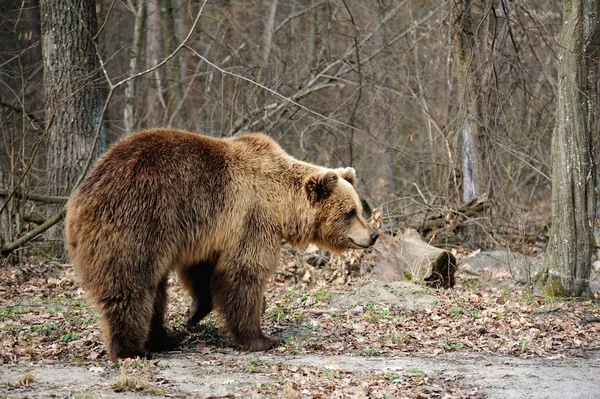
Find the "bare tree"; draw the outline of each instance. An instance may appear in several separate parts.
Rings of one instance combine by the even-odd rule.
[[[273,37],[275,25],[275,21],[277,13],[278,4],[278,0],[273,0],[271,4],[268,21],[265,29],[264,36],[263,55],[262,59],[263,63],[263,69],[267,70],[273,46]]]
[[[181,79],[181,58],[178,53],[166,67],[166,73],[168,93],[167,110],[167,123],[163,123],[168,126],[172,126],[176,128],[185,129],[187,126],[186,108],[179,106],[183,98],[183,85]],[[177,36],[175,28],[175,13],[173,4],[173,0],[158,0],[162,37],[164,48],[164,56],[170,55],[181,41]]]
[[[145,126],[154,127],[163,125],[166,111],[166,103],[163,97],[163,87],[161,71],[157,69],[152,72],[144,89],[145,107]],[[163,44],[161,30],[160,16],[158,0],[148,0],[147,5],[147,14],[145,40],[145,59],[146,65],[155,65],[162,59],[163,53]]]
[[[26,193],[40,181],[27,172],[34,164],[36,168],[44,168],[44,161],[32,158],[26,160],[27,149],[44,124],[38,117],[39,112],[43,105],[42,99],[38,92],[42,85],[40,38],[41,32],[38,0],[26,0],[21,2],[2,2],[0,8],[0,48],[4,50],[0,55],[1,68],[0,77],[0,189],[6,189],[7,196],[0,195],[0,242],[9,243],[24,228],[26,215],[26,202],[17,194]]]
[[[478,144],[480,135],[480,106],[476,88],[479,82],[479,77],[474,66],[476,59],[475,55],[476,39],[475,27],[473,25],[471,8],[472,0],[453,0],[454,37],[456,49],[456,61],[459,78],[459,96],[460,106],[457,118],[457,131],[462,140],[462,199],[466,204],[481,194],[481,176],[482,170],[480,148]]]
[[[133,40],[131,51],[130,66],[130,74],[132,75],[138,72],[142,53],[142,39],[146,16],[146,2],[143,0],[128,0],[128,6],[132,11],[135,14]],[[133,132],[135,123],[134,106],[136,81],[133,79],[127,83],[125,90],[125,106],[123,116],[125,134],[128,135]]]
[[[586,297],[591,295],[590,284],[591,261],[594,248],[593,236],[596,208],[596,195],[595,188],[596,170],[595,147],[597,139],[598,77],[598,64],[600,60],[600,0],[565,0],[563,7],[563,22],[561,31],[558,64],[558,104],[553,138],[552,211],[552,225],[543,268],[538,277],[537,287],[548,295],[564,297]]]
[[[94,132],[101,122],[101,114],[103,102],[101,93],[95,78],[99,71],[99,63],[93,43],[97,33],[96,7],[94,0],[86,0],[75,2],[48,1],[41,1],[42,39],[42,47],[44,67],[44,87],[47,122],[50,126],[48,138],[48,155],[49,179],[48,194],[53,195],[68,195],[75,184],[93,147]],[[54,229],[53,237],[58,239],[63,235],[60,230]],[[98,155],[103,149],[103,144],[96,149]]]

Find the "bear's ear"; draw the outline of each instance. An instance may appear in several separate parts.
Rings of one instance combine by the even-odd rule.
[[[314,205],[330,196],[338,183],[338,175],[331,171],[324,173],[318,173],[310,176],[305,182],[304,187],[310,203]]]
[[[356,172],[354,168],[350,167],[345,167],[347,168],[340,168],[336,169],[336,170],[340,177],[349,182],[352,186],[356,186]]]

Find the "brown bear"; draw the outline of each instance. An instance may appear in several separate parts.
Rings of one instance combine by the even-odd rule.
[[[252,351],[267,350],[277,345],[278,339],[265,337],[260,329],[265,286],[278,265],[281,239],[297,246],[313,243],[336,252],[350,248],[366,248],[373,245],[378,236],[363,218],[360,200],[354,189],[355,173],[353,168],[328,169],[296,160],[285,152],[276,142],[262,134],[248,134],[233,138],[218,139],[187,132],[167,129],[155,129],[134,134],[116,143],[98,162],[69,200],[65,224],[67,248],[83,287],[99,308],[109,356],[113,359],[146,355],[150,352],[168,349],[176,340],[164,328],[168,273],[174,270],[193,301],[187,316],[188,325],[196,323],[214,308],[221,312],[236,341],[243,349]]]

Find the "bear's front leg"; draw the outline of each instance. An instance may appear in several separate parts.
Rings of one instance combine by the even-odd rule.
[[[229,267],[218,273],[213,280],[213,294],[216,305],[225,317],[228,328],[234,336],[236,342],[243,349],[249,351],[266,351],[279,345],[279,339],[265,336],[261,329],[261,316],[264,311],[264,299],[263,292],[269,275],[258,266],[253,267],[247,264],[242,266],[238,265]],[[232,270],[236,270],[232,276]]]
[[[192,298],[192,302],[185,315],[184,322],[189,329],[194,326],[212,311],[213,305],[210,283],[213,271],[215,267],[216,261],[211,260],[197,262],[191,266],[183,267],[177,270],[178,278],[182,286]]]
[[[189,328],[193,327],[207,315],[211,312],[213,307],[212,302],[212,297],[206,298],[200,297],[196,297],[192,302],[189,308],[186,312],[184,316],[184,324]],[[263,299],[261,309],[261,315],[265,314],[267,303],[266,305],[266,300],[263,296]]]
[[[189,308],[186,312],[184,318],[184,322],[187,328],[192,328],[197,324],[207,315],[212,311],[212,298],[205,299],[205,298],[200,299],[194,298]]]

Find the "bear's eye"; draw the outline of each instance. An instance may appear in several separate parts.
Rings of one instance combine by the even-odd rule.
[[[350,210],[347,214],[347,217],[350,218],[352,218],[356,216],[356,209],[354,209]]]

